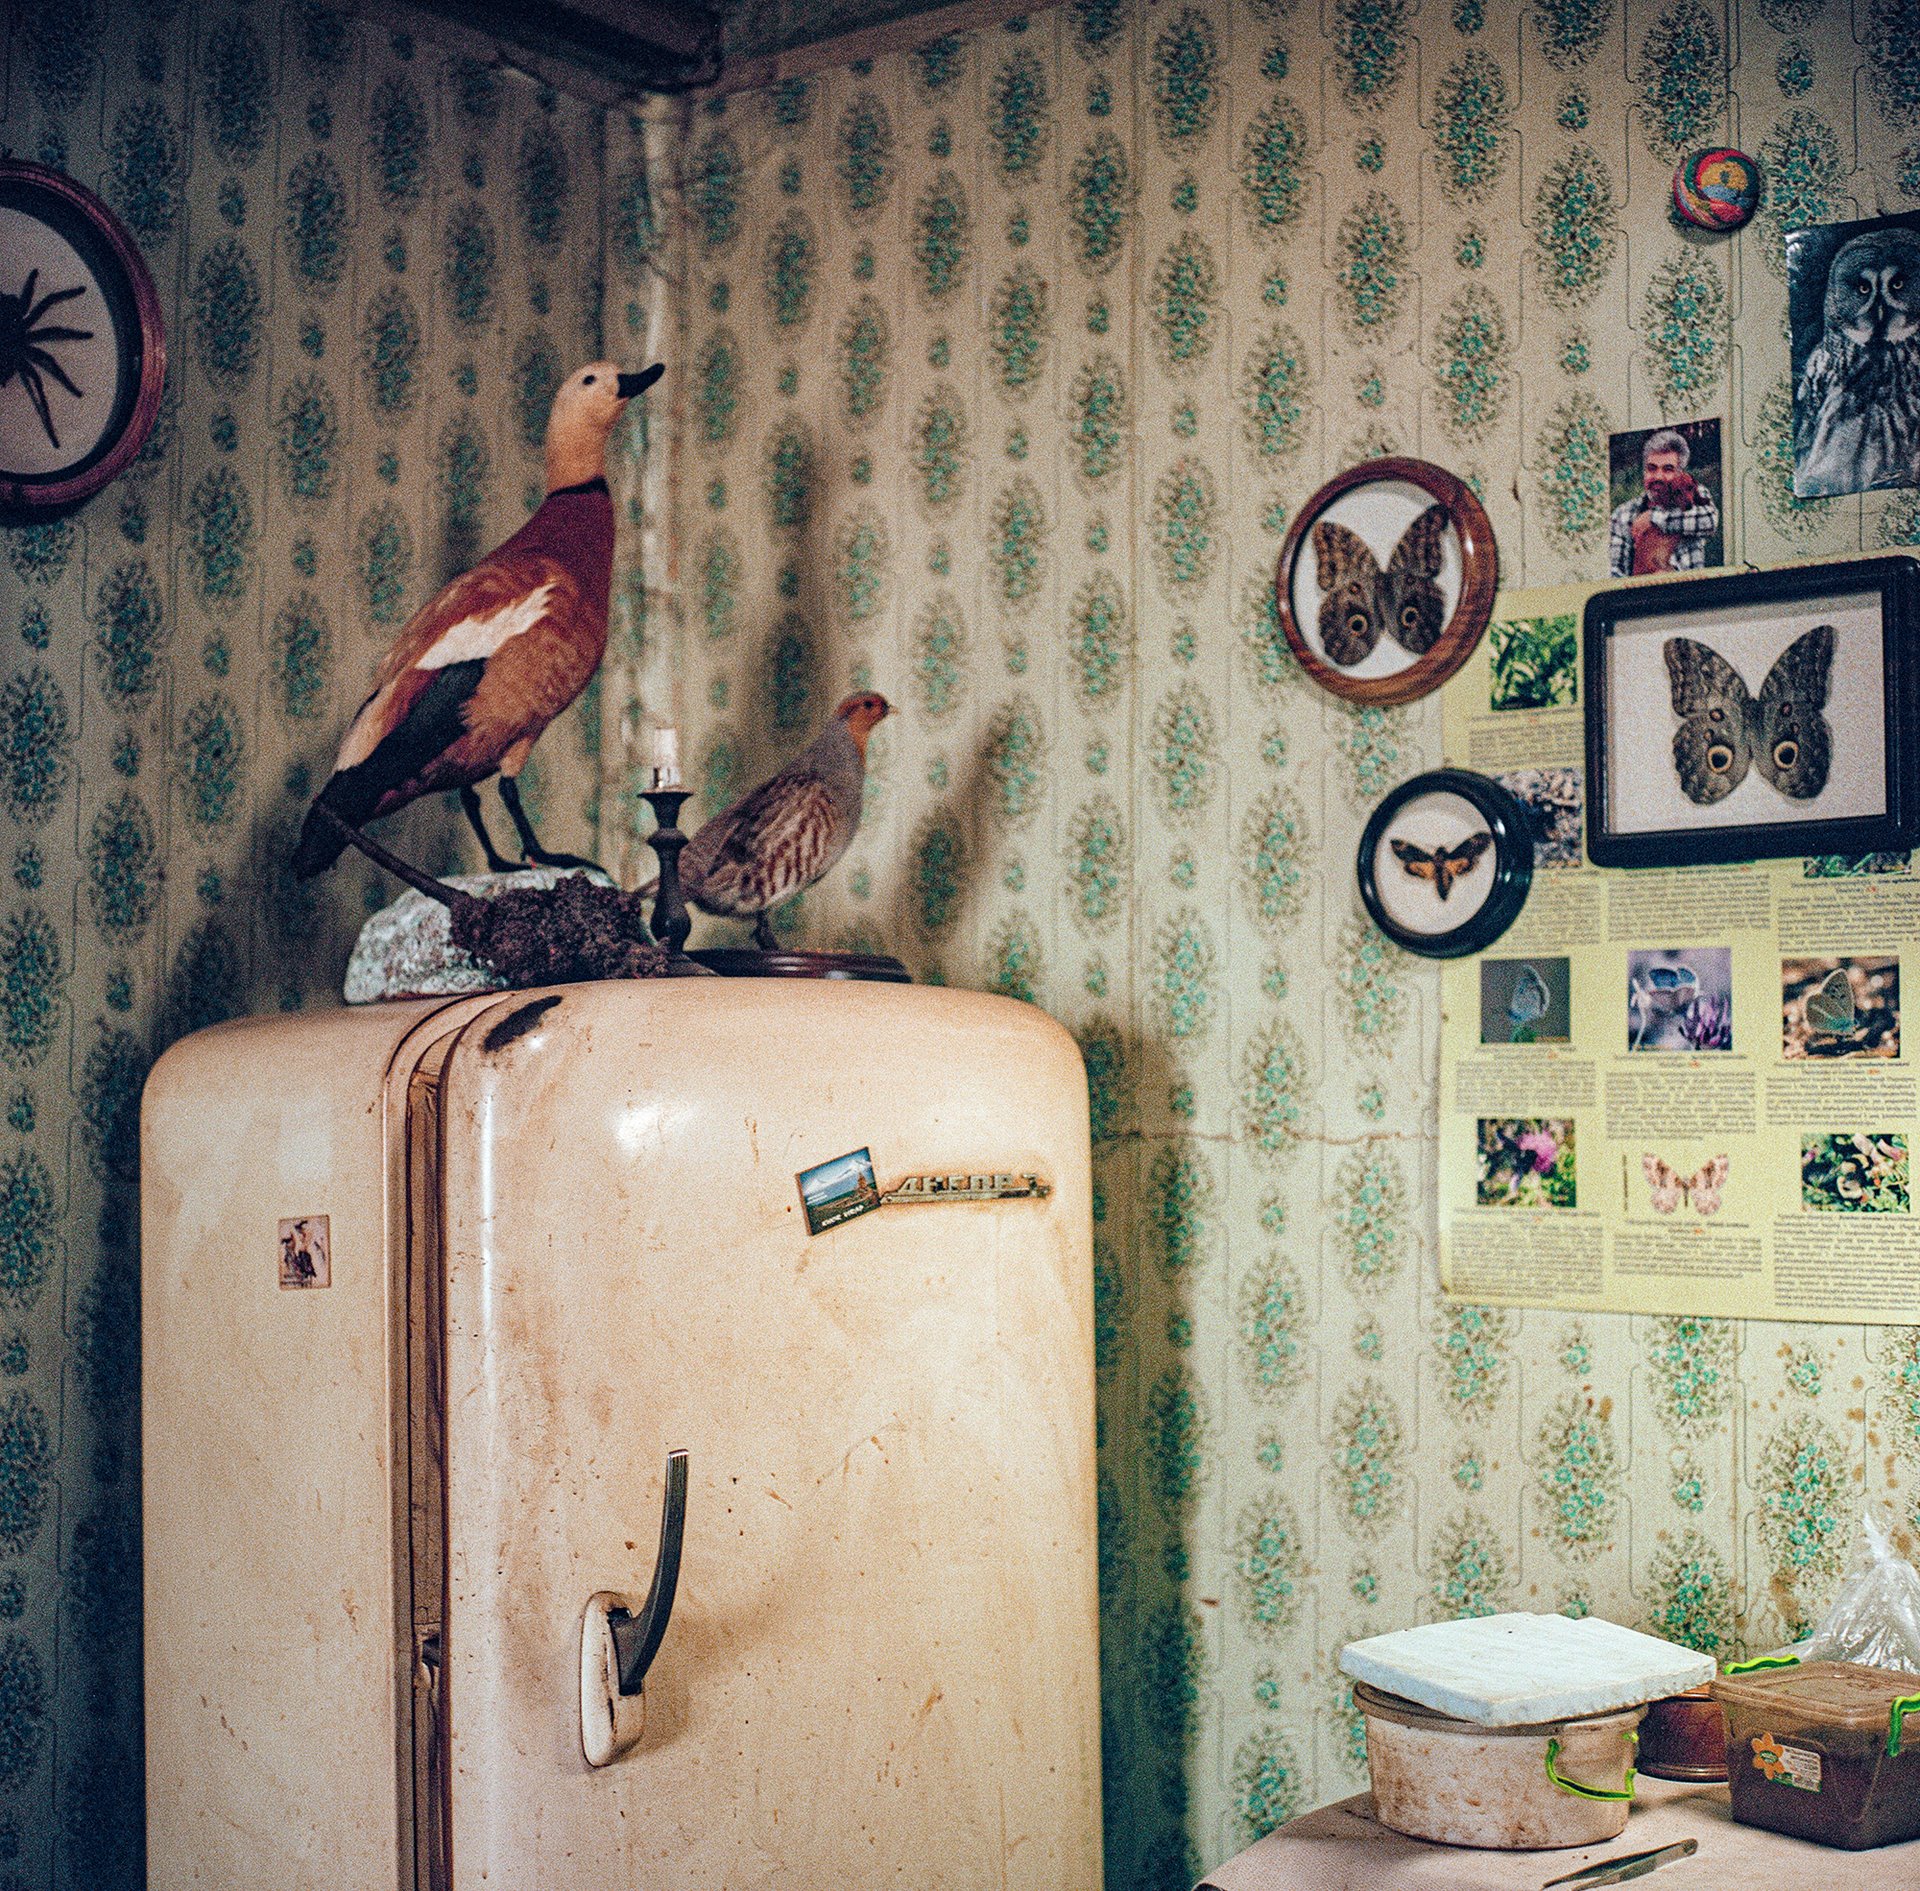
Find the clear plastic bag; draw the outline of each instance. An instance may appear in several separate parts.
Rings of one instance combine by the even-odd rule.
[[[1895,1551],[1888,1528],[1871,1508],[1864,1512],[1853,1559],[1836,1598],[1810,1638],[1796,1650],[1803,1660],[1843,1661],[1920,1673],[1920,1573]]]

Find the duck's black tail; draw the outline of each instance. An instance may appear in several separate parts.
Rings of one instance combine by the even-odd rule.
[[[295,878],[306,881],[334,864],[348,843],[337,827],[318,812],[322,806],[355,828],[368,818],[382,791],[380,786],[368,780],[364,767],[352,767],[334,774],[307,813],[292,860]]]
[[[336,771],[316,799],[315,808],[323,806],[352,826],[360,827],[389,793],[414,784],[406,799],[418,791],[423,771],[466,733],[464,711],[487,666],[483,659],[467,659],[434,671],[432,681],[416,696],[399,724],[387,732],[363,761]],[[347,843],[333,825],[310,808],[291,864],[298,879],[309,878],[335,863]]]

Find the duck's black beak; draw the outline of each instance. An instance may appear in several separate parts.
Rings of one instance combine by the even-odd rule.
[[[638,372],[620,372],[617,379],[617,393],[621,399],[630,399],[642,393],[664,374],[664,363],[655,363]]]

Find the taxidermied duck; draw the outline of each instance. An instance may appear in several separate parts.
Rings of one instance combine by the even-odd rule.
[[[764,950],[778,947],[767,914],[821,877],[843,856],[857,833],[862,813],[866,743],[873,728],[890,713],[890,705],[879,693],[862,692],[844,699],[824,732],[783,770],[702,826],[687,845],[679,861],[682,886],[691,903],[711,915],[754,919],[754,939]]]
[[[403,628],[342,742],[332,775],[308,812],[292,864],[298,878],[310,877],[335,862],[349,839],[321,808],[354,830],[427,794],[454,788],[494,871],[527,864],[590,865],[542,848],[519,797],[516,779],[544,728],[576,700],[600,664],[607,640],[614,520],[605,471],[605,441],[629,401],[661,376],[661,363],[633,373],[599,361],[575,371],[555,395],[545,438],[546,498],[518,532],[430,600]],[[498,772],[501,796],[526,854],[519,864],[500,855],[487,832],[475,784]]]

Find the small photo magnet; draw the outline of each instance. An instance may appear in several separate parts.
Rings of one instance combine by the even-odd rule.
[[[279,1220],[278,1226],[278,1278],[280,1288],[291,1290],[331,1287],[329,1216],[317,1215]]]
[[[799,1173],[796,1177],[810,1235],[817,1235],[882,1205],[869,1150],[863,1147]]]

